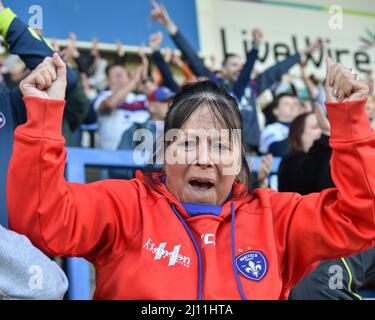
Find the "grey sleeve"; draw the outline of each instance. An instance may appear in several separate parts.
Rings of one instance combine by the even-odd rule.
[[[51,260],[35,247],[32,244],[26,237],[7,230],[0,226],[0,299],[54,300],[62,299],[68,287],[68,282],[66,276],[57,264]]]

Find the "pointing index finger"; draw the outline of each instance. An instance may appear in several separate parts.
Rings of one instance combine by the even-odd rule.
[[[154,9],[159,9],[159,5],[156,0],[150,0],[151,4],[152,5]]]

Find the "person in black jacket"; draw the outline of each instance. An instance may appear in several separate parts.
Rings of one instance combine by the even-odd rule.
[[[322,261],[316,269],[305,277],[301,281],[290,293],[289,300],[363,300],[359,290],[369,285],[375,283],[375,246],[361,253],[351,257],[334,260]]]
[[[330,174],[330,160],[332,151],[329,145],[329,123],[324,114],[320,106],[316,105],[314,113],[306,113],[299,116],[291,123],[288,139],[288,153],[284,156],[280,165],[278,174],[279,180],[279,191],[284,192],[297,192],[303,195],[320,191],[327,188],[334,187]]]
[[[15,128],[19,125],[25,123],[27,118],[25,105],[23,101],[21,90],[17,87],[13,89],[3,88],[0,98],[0,163],[0,224],[7,227],[7,212],[5,188],[9,160],[13,150],[13,136]],[[4,39],[10,54],[18,55],[25,64],[28,69],[32,70],[46,58],[52,56],[54,52],[51,45],[42,37],[37,34],[31,29],[20,19],[16,15],[10,8],[5,8],[0,0],[0,34]],[[69,67],[67,72],[68,86],[67,91],[69,98],[77,83],[77,74]]]

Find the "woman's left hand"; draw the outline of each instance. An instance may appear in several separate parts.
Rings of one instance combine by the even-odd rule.
[[[343,65],[338,63],[334,63],[331,58],[327,58],[326,62],[327,66],[327,75],[325,87],[326,95],[327,102],[335,102],[352,101],[361,100],[367,98],[369,94],[369,88],[367,84],[363,81],[359,79],[357,75]]]

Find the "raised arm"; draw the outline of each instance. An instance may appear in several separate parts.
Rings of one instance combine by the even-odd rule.
[[[203,61],[199,57],[195,51],[187,40],[170,17],[164,5],[158,4],[156,0],[151,0],[152,6],[153,4],[153,9],[151,13],[151,17],[158,22],[166,27],[172,39],[177,47],[182,53],[193,73],[198,77],[204,77],[209,79],[213,79],[213,76],[209,69],[205,66]]]
[[[150,46],[153,52],[152,57],[158,68],[163,78],[163,85],[167,87],[174,92],[178,92],[179,90],[179,86],[175,80],[171,71],[169,67],[165,61],[163,56],[160,51],[160,45],[163,39],[163,35],[160,31],[150,36]]]
[[[119,106],[123,103],[124,99],[128,96],[129,93],[136,89],[137,84],[140,82],[143,74],[143,66],[142,66],[137,69],[134,77],[124,86],[113,92],[114,93],[99,104],[98,110],[103,114],[109,114]]]
[[[183,84],[184,84],[197,81],[197,79],[196,77],[190,68],[187,63],[184,62],[178,54],[174,53],[173,52],[171,62],[179,68],[180,68],[185,78]]]
[[[233,92],[239,101],[243,95],[246,88],[250,82],[250,78],[256,61],[258,59],[259,47],[263,42],[263,32],[257,28],[252,31],[253,37],[253,49],[248,52],[246,62],[240,73],[238,80],[234,83],[233,88]]]
[[[38,65],[48,56],[52,56],[54,52],[51,45],[43,38],[38,35],[34,30],[30,28],[21,20],[20,20],[10,8],[5,8],[0,0],[0,34],[4,39],[11,54],[19,55],[29,69],[33,70]],[[10,92],[11,102],[17,118],[17,123],[24,123],[26,120],[26,111],[20,90],[17,88]],[[72,69],[68,67],[67,72],[68,85],[67,88],[67,94],[70,94],[75,88],[77,81],[77,75]]]
[[[12,230],[27,235],[34,244],[44,252],[53,256],[81,256],[97,264],[103,264],[120,253],[125,249],[127,239],[133,237],[140,227],[138,185],[133,181],[121,181],[112,183],[102,182],[87,185],[67,183],[64,177],[66,161],[66,152],[61,131],[66,82],[66,66],[56,53],[53,58],[48,58],[39,66],[21,83],[21,87],[28,113],[28,119],[26,124],[18,127],[15,133],[14,151],[10,162],[7,183],[7,200],[9,212],[9,225]],[[125,204],[120,193],[117,189],[128,195]]]
[[[301,61],[303,55],[309,55],[313,52],[321,47],[321,41],[318,37],[314,42],[299,53],[295,54],[276,64],[266,70],[262,73],[257,76],[255,80],[256,91],[259,96],[263,92],[271,87],[275,83],[280,81],[283,75],[287,73],[292,67]]]
[[[370,126],[365,109],[365,103],[368,96],[369,90],[365,83],[355,78],[352,73],[340,64],[334,64],[328,59],[327,64],[327,83],[326,87],[328,115],[331,123],[331,134],[330,143],[333,150],[331,161],[331,170],[332,178],[336,188],[325,190],[320,193],[311,194],[303,197],[297,194],[291,194],[287,201],[281,199],[280,194],[275,193],[271,198],[271,204],[274,215],[281,256],[281,265],[284,283],[286,290],[294,287],[304,274],[309,271],[313,264],[321,260],[334,259],[352,255],[371,247],[375,242],[375,169],[373,164],[375,160],[375,135]]]
[[[38,65],[47,57],[51,57],[54,52],[52,45],[42,37],[37,34],[34,30],[30,28],[21,20],[20,20],[10,8],[4,8],[0,1],[0,34],[4,39],[8,47],[11,54],[18,55],[24,62],[29,69],[33,70]],[[68,87],[68,92],[73,89],[77,81],[77,77],[74,71],[68,68],[67,75]]]
[[[315,100],[318,94],[317,90],[316,90],[315,86],[309,78],[306,73],[306,64],[304,61],[300,61],[301,76],[309,95],[310,100],[313,101]]]

